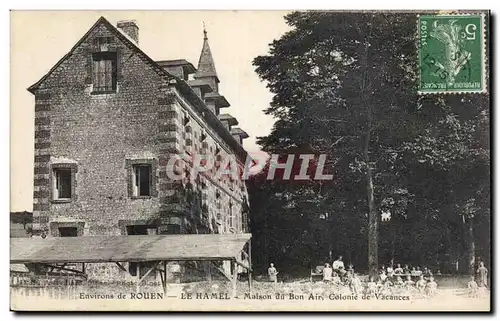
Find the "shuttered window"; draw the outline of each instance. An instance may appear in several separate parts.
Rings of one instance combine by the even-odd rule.
[[[117,71],[116,73],[117,57],[116,52],[99,52],[93,54],[93,92],[98,93],[107,93],[116,91],[116,85]]]

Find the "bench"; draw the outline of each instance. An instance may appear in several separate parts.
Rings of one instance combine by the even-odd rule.
[[[317,266],[313,269],[311,269],[310,274],[310,282],[313,282],[313,279],[316,278],[320,278],[321,281],[323,278],[323,271],[324,265],[320,265],[318,266]]]

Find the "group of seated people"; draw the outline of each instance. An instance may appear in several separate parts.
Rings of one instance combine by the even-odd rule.
[[[388,279],[395,281],[397,277],[404,278],[406,279],[408,277],[417,279],[422,276],[425,280],[429,280],[433,275],[432,271],[426,267],[422,270],[417,266],[416,268],[415,266],[410,268],[407,264],[402,267],[401,268],[401,264],[397,264],[395,268],[393,265],[390,265],[386,268],[383,264],[379,272],[379,279],[384,282]],[[349,264],[346,270],[342,259],[342,255],[336,260],[335,260],[330,268],[330,263],[326,263],[322,271],[323,281],[330,281],[337,277],[342,278],[354,273],[354,269],[352,264]],[[439,270],[436,275],[441,275]]]
[[[479,262],[479,267],[475,271],[476,275],[470,276],[470,280],[468,283],[468,295],[471,297],[480,297],[487,293],[488,289],[488,271],[483,261]]]
[[[332,281],[335,282],[344,279],[348,274],[349,273],[353,273],[353,267],[351,263],[346,271],[344,264],[342,260],[342,256],[339,256],[339,258],[333,262],[332,266],[331,267],[329,263],[326,263],[324,268],[322,270],[323,281],[328,282]]]
[[[368,293],[392,292],[395,290],[414,292],[431,296],[435,294],[437,289],[437,284],[430,269],[426,267],[422,270],[417,266],[410,267],[407,263],[402,268],[401,264],[397,264],[395,268],[391,263],[386,268],[383,264],[379,271],[378,280],[372,277],[371,277],[367,285]],[[438,270],[438,275],[441,274]]]
[[[422,276],[427,280],[434,275],[430,269],[426,267],[422,270],[417,266],[416,268],[415,266],[410,268],[407,264],[402,267],[401,268],[401,264],[397,264],[395,268],[393,265],[390,265],[386,268],[383,264],[381,268],[379,276],[383,280],[388,277],[391,278],[399,276],[404,277],[410,276],[416,278]],[[441,274],[438,269],[437,275]]]
[[[378,278],[371,277],[364,287],[355,271],[351,263],[346,270],[342,261],[342,256],[339,259],[333,262],[332,266],[327,262],[322,270],[323,282],[341,286],[348,286],[353,294],[359,294],[363,293],[368,295],[383,294],[390,294],[402,291],[415,291],[427,295],[434,295],[437,289],[437,284],[430,270],[426,266],[422,272],[417,266],[410,269],[407,264],[403,269],[399,263],[395,268],[382,266]],[[415,282],[412,278],[416,278]]]
[[[487,293],[487,289],[485,285],[483,284],[478,284],[476,281],[474,276],[471,276],[469,281],[467,285],[467,293],[469,297],[475,297],[473,298],[481,297]]]
[[[331,265],[326,263],[321,272],[323,278],[323,282],[336,286],[343,287],[354,294],[364,294],[368,295],[401,293],[401,292],[417,294],[428,297],[436,294],[438,286],[430,269],[425,267],[421,270],[419,266],[410,267],[407,264],[402,267],[398,263],[395,268],[392,264],[386,267],[382,264],[377,277],[370,277],[368,282],[361,282],[359,277],[354,271],[353,265],[349,264],[346,270],[341,256]],[[472,276],[468,284],[468,294],[472,297],[479,297],[487,290],[487,271],[482,261],[477,271],[477,277]],[[439,269],[435,275],[442,275]]]
[[[395,292],[405,291],[408,292],[416,292],[430,296],[435,295],[438,286],[432,275],[427,279],[422,275],[418,276],[417,281],[413,281],[411,275],[407,275],[403,278],[400,274],[399,276],[394,275],[393,277],[381,278],[375,283],[375,278],[371,277],[367,285],[367,294],[377,294],[375,293],[391,294]]]

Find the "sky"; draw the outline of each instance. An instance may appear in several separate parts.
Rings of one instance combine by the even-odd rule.
[[[32,211],[34,142],[34,96],[25,89],[40,79],[59,61],[102,15],[115,26],[118,20],[135,20],[139,28],[139,47],[154,60],[185,59],[197,66],[203,40],[203,22],[206,26],[210,46],[220,81],[219,91],[232,105],[221,112],[232,114],[239,122],[239,126],[251,136],[244,141],[244,148],[251,152],[259,151],[259,147],[256,143],[256,137],[267,135],[270,131],[274,122],[272,117],[262,112],[268,107],[272,97],[264,82],[259,79],[251,63],[254,58],[268,53],[270,43],[290,29],[282,17],[288,12],[280,11],[11,11],[10,54],[10,187],[11,192],[10,211]]]

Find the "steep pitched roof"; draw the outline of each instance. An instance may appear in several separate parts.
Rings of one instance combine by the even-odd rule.
[[[215,65],[210,48],[209,44],[206,30],[204,30],[204,40],[202,49],[199,60],[198,65],[197,71],[195,75],[196,78],[209,77],[215,77],[217,82],[219,81],[215,67]]]
[[[224,126],[217,117],[211,112],[205,113],[208,109],[203,101],[185,81],[168,72],[139,48],[136,43],[127,36],[112,25],[108,20],[101,16],[96,22],[77,43],[73,46],[69,52],[65,55],[37,82],[27,89],[33,94],[36,90],[66,59],[70,57],[73,53],[95,28],[103,23],[111,32],[149,64],[153,67],[154,70],[162,76],[167,78],[171,84],[175,85],[178,90],[183,93],[198,111],[204,115],[207,121],[229,145],[234,150],[236,154],[244,162],[247,156],[247,152],[243,148],[231,135],[229,131]],[[208,48],[209,53],[211,58],[210,48]]]
[[[162,68],[143,52],[132,39],[118,29],[113,26],[108,20],[101,16],[96,22],[72,48],[69,52],[65,55],[50,69],[48,73],[44,75],[41,79],[27,89],[34,94],[35,90],[68,58],[72,55],[75,50],[80,46],[94,29],[101,24],[104,24],[109,30],[113,34],[154,67],[154,69],[162,75],[167,76],[173,79],[178,78],[166,71]]]

